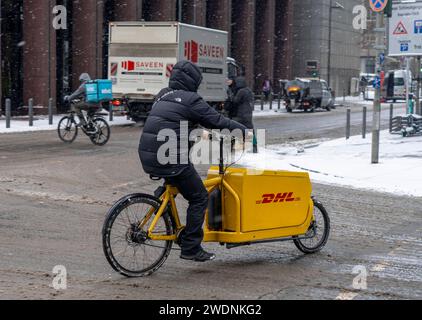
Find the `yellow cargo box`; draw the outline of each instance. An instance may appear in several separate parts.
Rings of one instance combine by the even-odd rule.
[[[242,168],[229,168],[224,179],[237,195],[240,200],[240,217],[236,204],[236,197],[224,187],[223,192],[223,232],[231,232],[244,233],[268,231],[278,229],[281,236],[290,229],[296,229],[298,235],[306,232],[310,222],[312,212],[310,204],[312,189],[309,173],[280,171],[258,171]],[[218,168],[210,168],[208,179],[218,178]]]

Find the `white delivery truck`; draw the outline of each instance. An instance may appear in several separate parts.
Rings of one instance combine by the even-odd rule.
[[[114,105],[125,105],[131,118],[136,121],[142,121],[146,119],[151,108],[156,95],[169,84],[169,80],[173,66],[179,61],[188,60],[199,66],[203,73],[203,80],[198,93],[208,102],[216,108],[221,107],[227,99],[227,78],[239,75],[240,70],[234,59],[228,57],[228,32],[194,26],[176,22],[114,22],[110,24],[109,41],[109,78],[113,84],[113,91]]]

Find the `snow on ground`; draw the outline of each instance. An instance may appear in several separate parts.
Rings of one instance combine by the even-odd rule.
[[[336,104],[339,105],[349,105],[347,104],[355,105],[359,105],[372,106],[374,102],[373,101],[373,97],[372,100],[365,100],[362,95],[358,95],[360,96],[356,96],[338,97],[336,99]]]
[[[422,137],[403,138],[398,135],[391,135],[387,132],[382,132],[381,136],[380,157],[380,164],[375,165],[371,164],[371,135],[365,140],[358,135],[348,140],[342,139],[322,142],[318,145],[314,142],[301,144],[294,146],[289,145],[271,146],[257,154],[246,154],[238,164],[259,169],[298,171],[304,171],[309,172],[313,181],[333,185],[338,185],[402,195],[422,197]]]
[[[0,134],[5,133],[12,133],[31,132],[42,131],[57,130],[58,124],[60,120],[64,115],[58,115],[53,117],[53,124],[51,127],[48,123],[48,116],[38,116],[34,118],[34,126],[29,128],[29,122],[28,118],[13,118],[11,121],[11,128],[6,130],[6,122],[4,117],[0,119]],[[125,117],[119,116],[115,116],[113,122],[109,122],[110,126],[123,125],[132,124],[135,123],[129,120]],[[104,118],[108,121],[108,115]]]
[[[256,102],[255,106],[254,115],[255,118],[263,117],[267,117],[277,115],[286,115],[288,114],[285,108],[285,106],[284,101],[281,101],[280,110],[278,110],[278,100],[274,100],[272,106],[272,110],[270,103],[265,103],[264,106],[263,111],[260,101]]]

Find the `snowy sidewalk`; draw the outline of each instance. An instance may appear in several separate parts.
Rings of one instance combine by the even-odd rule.
[[[257,155],[251,154],[246,154],[238,164],[259,169],[302,171],[309,172],[313,181],[332,185],[346,186],[358,189],[364,189],[403,195],[422,197],[422,136],[403,138],[398,135],[391,135],[387,132],[381,132],[380,165],[371,165],[371,134],[364,140],[359,136],[353,137],[349,140],[341,139],[323,142],[319,144],[290,146],[270,146]]]
[[[34,118],[34,123],[33,127],[29,127],[29,123],[28,118],[12,118],[11,123],[11,128],[6,130],[6,121],[4,117],[0,118],[0,134],[9,133],[14,133],[31,132],[42,131],[57,130],[58,124],[62,117],[66,115],[58,115],[53,117],[53,125],[50,126],[48,123],[48,116],[38,116]],[[127,119],[127,117],[115,116],[113,122],[108,122],[108,116],[103,118],[106,119],[110,126],[125,125],[132,124],[135,123]]]

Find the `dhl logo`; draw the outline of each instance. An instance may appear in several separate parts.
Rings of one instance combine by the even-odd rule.
[[[266,194],[262,195],[262,199],[257,201],[256,204],[262,204],[279,203],[292,202],[296,202],[301,200],[301,198],[297,197],[295,197],[294,192],[284,192],[286,193],[270,194]]]

